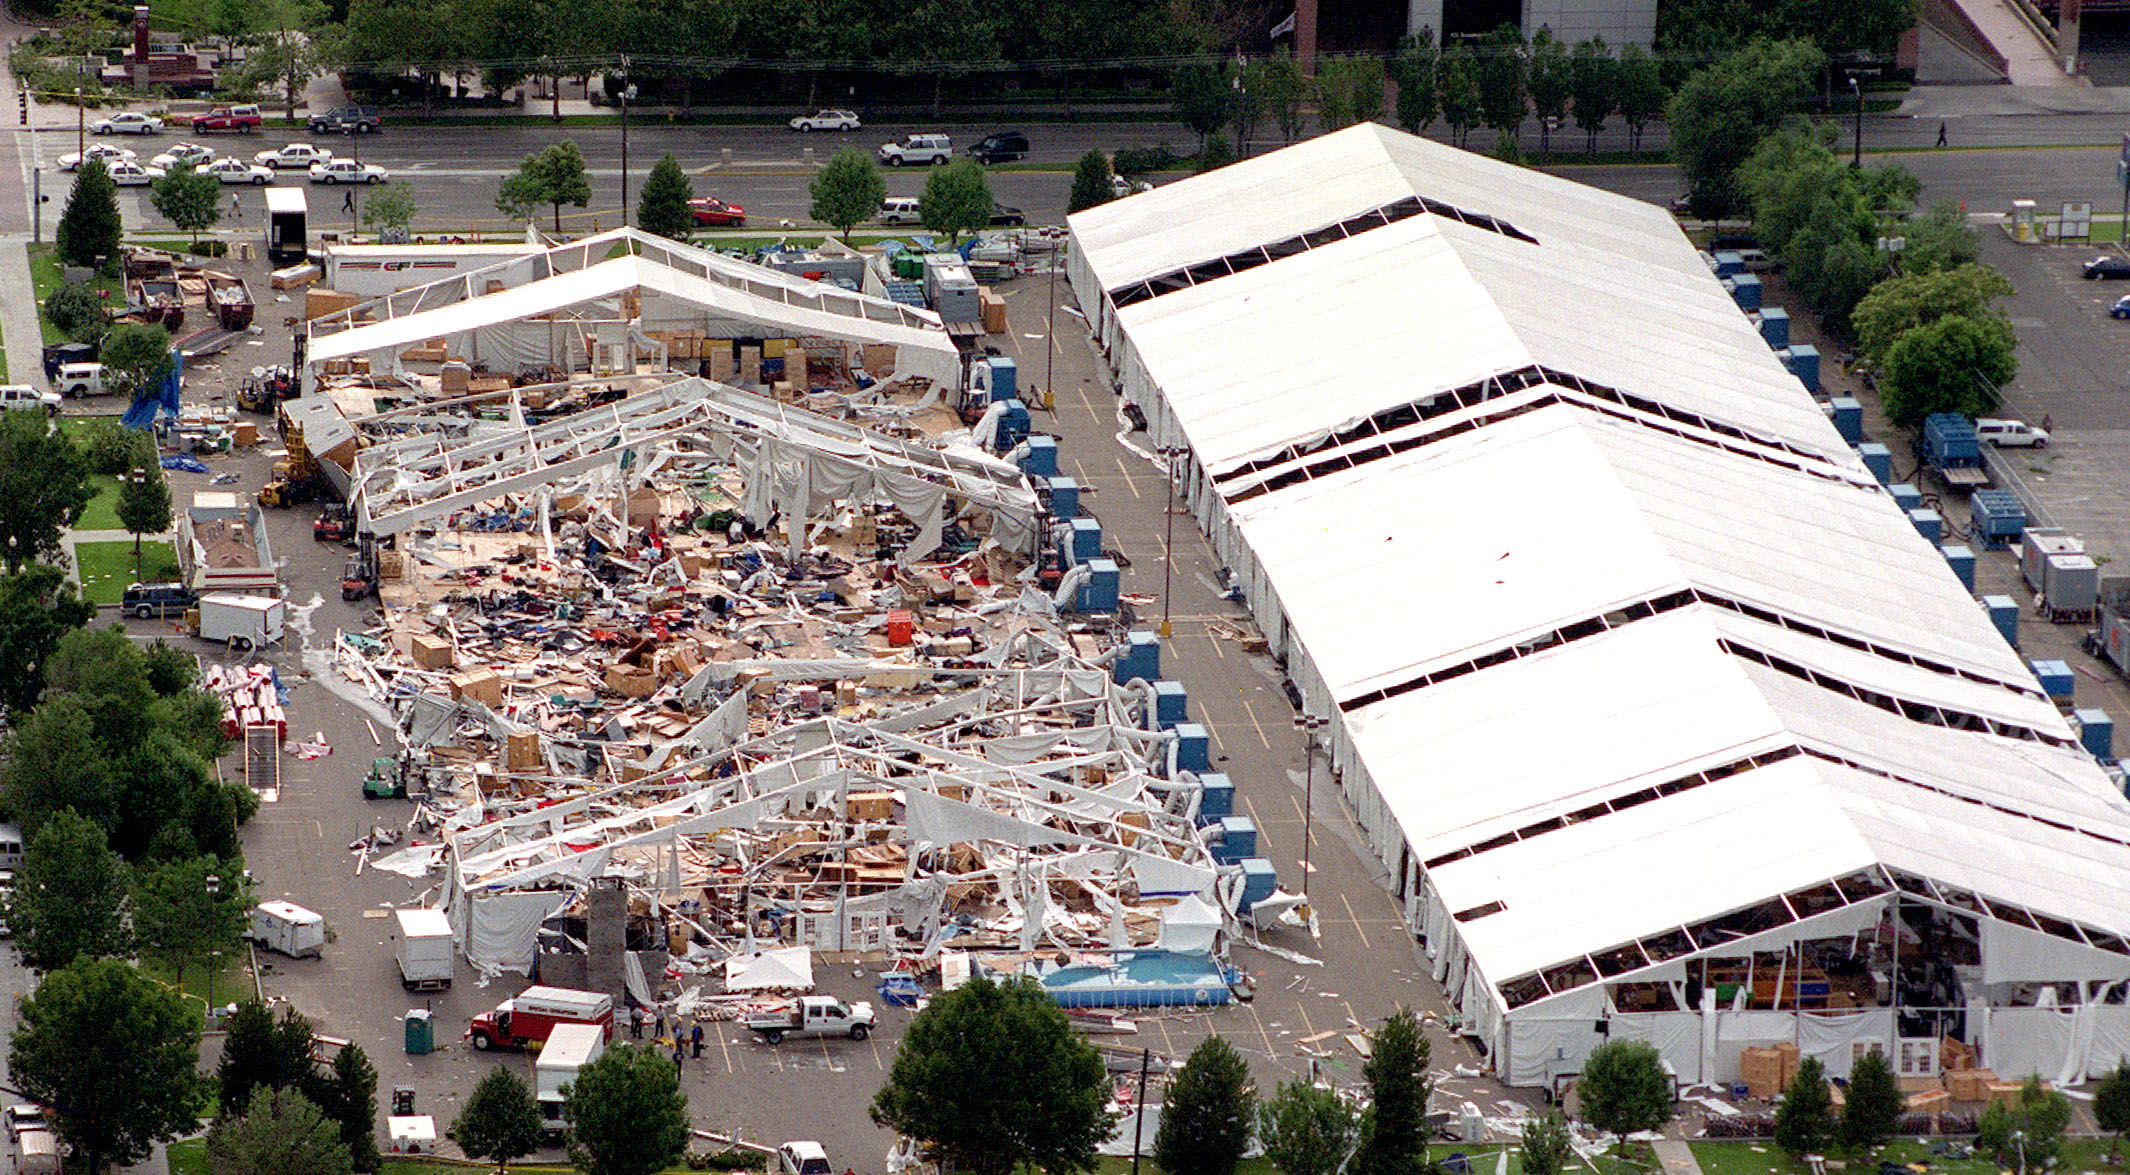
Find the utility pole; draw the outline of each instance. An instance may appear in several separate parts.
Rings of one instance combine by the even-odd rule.
[[[621,225],[626,228],[630,222],[629,192],[630,182],[629,155],[629,104],[637,89],[628,79],[629,61],[627,54],[620,58],[623,85],[618,92],[621,114],[621,167],[622,171],[621,188]]]
[[[1330,721],[1326,716],[1302,714],[1293,719],[1295,727],[1304,733],[1305,775],[1305,797],[1303,803],[1304,825],[1304,843],[1301,866],[1302,870],[1300,889],[1304,910],[1308,908],[1309,885],[1313,870],[1312,857],[1313,835],[1313,782],[1317,735]]]
[[[1181,446],[1164,446],[1156,450],[1163,459],[1168,483],[1166,502],[1163,556],[1162,618],[1158,634],[1165,639],[1172,635],[1171,606],[1173,575],[1173,537],[1178,475],[1175,458],[1188,450]]]

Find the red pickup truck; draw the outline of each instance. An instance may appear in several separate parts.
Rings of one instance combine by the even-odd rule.
[[[263,117],[257,105],[239,105],[224,107],[217,107],[204,114],[195,115],[191,121],[194,133],[204,133],[218,131],[230,131],[248,134],[256,132],[263,126]]]

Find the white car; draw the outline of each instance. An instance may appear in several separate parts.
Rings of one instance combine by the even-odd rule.
[[[260,152],[253,158],[256,163],[277,169],[308,168],[314,165],[332,162],[334,157],[330,152],[307,143],[292,143],[278,149]]]
[[[124,112],[114,116],[98,120],[91,125],[91,130],[98,135],[125,134],[149,135],[162,133],[164,123],[160,119],[136,112]]]
[[[342,184],[364,183],[371,184],[383,183],[390,178],[387,170],[377,165],[361,163],[353,159],[342,158],[312,165],[309,170],[309,180],[313,183]]]
[[[210,147],[188,142],[180,142],[149,160],[151,165],[168,169],[187,164],[199,169],[215,159],[215,151]]]
[[[116,160],[132,160],[137,158],[135,151],[110,144],[94,144],[81,153],[70,153],[60,157],[59,164],[62,171],[78,171],[86,161],[101,161],[107,165]]]
[[[33,1103],[15,1103],[0,1111],[0,1119],[4,1119],[7,1131],[11,1140],[19,1142],[20,1135],[27,1130],[45,1130],[49,1128],[43,1108]]]
[[[814,1141],[791,1141],[778,1148],[776,1162],[776,1175],[832,1175],[834,1169],[830,1163],[821,1144]]]
[[[200,169],[204,174],[214,175],[222,184],[242,184],[263,185],[272,183],[277,175],[271,168],[232,157],[215,160]]]
[[[56,416],[61,410],[61,397],[57,392],[41,391],[27,385],[0,385],[0,411],[24,409],[41,409]]]
[[[167,173],[163,168],[143,165],[131,160],[117,160],[107,165],[111,179],[117,186],[144,186],[164,177]]]
[[[1121,198],[1153,190],[1153,185],[1145,181],[1137,181],[1121,175],[1112,175],[1111,180],[1112,197]]]
[[[856,112],[832,109],[815,111],[789,120],[788,126],[796,132],[828,131],[855,131],[861,129],[861,122]]]

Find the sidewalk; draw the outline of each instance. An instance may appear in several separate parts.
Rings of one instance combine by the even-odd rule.
[[[1702,1170],[1686,1142],[1675,1139],[1661,1139],[1651,1143],[1652,1152],[1659,1161],[1664,1175],[1702,1175]]]
[[[42,335],[25,239],[0,239],[0,346],[4,346],[7,357],[7,382],[41,388],[46,386],[42,365]]]

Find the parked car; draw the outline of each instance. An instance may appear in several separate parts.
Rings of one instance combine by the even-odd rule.
[[[311,165],[309,169],[310,183],[345,184],[361,183],[374,184],[386,182],[389,178],[389,172],[381,166],[362,163],[354,159],[336,158]]]
[[[917,224],[922,222],[919,199],[915,197],[887,197],[883,202],[877,218],[883,223],[892,225],[905,224]]]
[[[121,611],[124,615],[140,619],[159,617],[181,616],[198,603],[198,595],[182,583],[136,583],[127,587],[122,596]]]
[[[791,129],[798,132],[827,131],[855,131],[861,128],[861,122],[856,112],[836,109],[826,109],[811,112],[791,119],[788,124]]]
[[[61,399],[58,393],[42,391],[27,385],[0,385],[0,411],[39,408],[56,415],[60,411]]]
[[[49,1130],[49,1125],[43,1107],[32,1103],[15,1103],[0,1110],[0,1119],[4,1121],[10,1140],[18,1142],[22,1133],[28,1130]]]
[[[107,169],[112,180],[117,186],[145,186],[163,177],[166,173],[163,168],[142,165],[132,160],[118,160],[108,163]]]
[[[952,153],[951,141],[948,135],[928,133],[912,133],[899,140],[883,144],[878,149],[877,154],[879,161],[892,167],[914,164],[938,165],[948,163]]]
[[[968,156],[986,164],[1025,158],[1030,149],[1028,140],[1023,133],[1014,131],[992,133],[966,149]]]
[[[80,153],[70,153],[60,157],[59,164],[62,171],[78,171],[87,161],[103,162],[108,166],[113,160],[132,160],[137,158],[136,152],[111,144],[92,144]]]
[[[791,1141],[777,1148],[776,1175],[833,1175],[833,1169],[821,1144],[814,1141]]]
[[[213,161],[217,155],[213,148],[190,142],[180,142],[152,158],[150,164],[167,170],[182,165],[201,168]]]
[[[1120,198],[1152,190],[1154,185],[1146,181],[1136,180],[1120,175],[1113,175],[1110,180],[1113,198]]]
[[[2130,295],[2126,295],[2118,299],[2110,308],[2109,313],[2111,317],[2119,319],[2130,319]]]
[[[242,184],[265,185],[274,181],[276,174],[272,168],[233,157],[228,157],[215,160],[200,169],[206,174],[214,175],[222,184]]]
[[[2046,448],[2049,442],[2049,432],[2016,419],[1994,418],[1977,418],[1974,423],[1977,437],[1982,441],[2001,447],[2025,447]]]
[[[2081,276],[2089,280],[2111,280],[2130,279],[2130,258],[2110,255],[2091,259],[2084,263]]]
[[[746,224],[745,208],[714,197],[697,197],[689,200],[689,210],[695,225],[702,226],[740,227]]]
[[[1019,227],[1025,223],[1025,216],[1021,209],[1003,205],[994,202],[989,220],[990,225],[996,226]]]
[[[195,133],[226,131],[249,134],[257,131],[263,124],[263,116],[258,105],[239,105],[216,107],[204,114],[193,116],[192,127]]]
[[[309,117],[307,124],[311,133],[373,134],[381,130],[381,118],[374,108],[362,106],[342,106]]]
[[[257,153],[253,158],[256,163],[277,169],[308,168],[314,165],[332,161],[334,157],[330,152],[308,143],[290,143],[281,148]]]
[[[161,119],[145,114],[130,111],[94,121],[90,126],[91,131],[98,135],[126,134],[149,135],[161,133],[164,125]]]
[[[104,381],[102,363],[94,361],[77,361],[60,364],[54,379],[54,386],[59,395],[69,398],[78,398],[105,394],[109,390]]]

